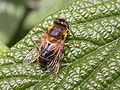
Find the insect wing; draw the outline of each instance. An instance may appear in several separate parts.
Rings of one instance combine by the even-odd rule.
[[[28,64],[32,63],[33,62],[39,58],[39,49],[38,51],[37,47],[34,47],[26,56],[23,62],[23,63]]]

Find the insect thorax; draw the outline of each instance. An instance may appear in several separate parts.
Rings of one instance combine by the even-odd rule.
[[[59,26],[53,26],[53,28],[51,28],[50,32],[48,34],[53,37],[56,38],[63,38],[64,34],[65,27]]]

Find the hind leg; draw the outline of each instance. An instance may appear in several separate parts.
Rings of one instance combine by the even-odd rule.
[[[60,67],[60,63],[58,62],[55,66],[54,74],[58,74]]]

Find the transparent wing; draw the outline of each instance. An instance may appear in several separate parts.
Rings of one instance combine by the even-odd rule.
[[[36,46],[28,53],[23,61],[24,62],[22,63],[29,64],[35,61],[39,58],[39,49],[38,51],[37,46]]]

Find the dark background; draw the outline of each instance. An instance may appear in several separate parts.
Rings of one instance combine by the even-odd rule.
[[[39,23],[42,19],[55,12],[59,10],[72,2],[74,0],[0,0],[0,43],[2,43],[8,46],[9,47],[13,46],[13,45],[21,39],[28,33],[30,29]]]

